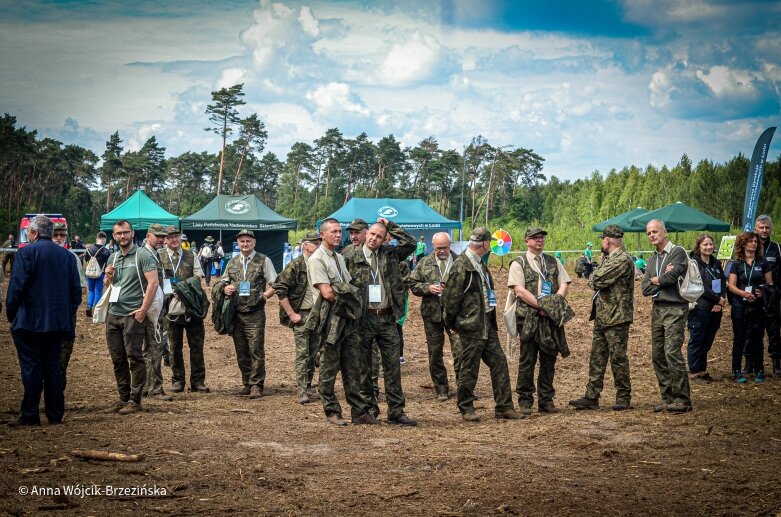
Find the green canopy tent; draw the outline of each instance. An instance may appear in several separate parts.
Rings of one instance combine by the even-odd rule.
[[[594,225],[592,229],[596,232],[601,232],[609,225],[617,225],[625,232],[645,232],[645,226],[640,224],[640,226],[632,224],[631,219],[650,212],[642,207],[638,207],[613,217]]]
[[[677,232],[695,230],[706,230],[716,232],[728,232],[730,229],[730,225],[681,202],[677,202],[632,218],[630,222],[636,226],[645,226],[648,222],[655,219],[663,221],[668,231]]]
[[[101,216],[100,229],[106,231],[111,231],[115,223],[120,220],[128,220],[136,231],[137,236],[142,237],[151,223],[179,226],[179,218],[165,210],[154,202],[143,191],[138,190],[124,202],[108,213]]]
[[[296,221],[285,217],[275,212],[263,203],[255,194],[240,196],[218,195],[202,209],[195,213],[182,219],[181,227],[190,241],[195,240],[200,246],[207,235],[222,241],[225,252],[231,252],[235,236],[242,228],[254,231],[257,242],[255,250],[271,258],[278,273],[282,268],[283,248],[288,239],[288,230],[295,229],[297,225]]]

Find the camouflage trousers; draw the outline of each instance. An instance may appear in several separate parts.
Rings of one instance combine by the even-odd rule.
[[[662,399],[666,404],[675,403],[691,404],[690,395],[690,389],[686,364],[681,350],[684,340],[684,333],[687,323],[688,308],[684,306],[667,306],[654,304],[652,310],[651,326],[652,350],[652,361],[660,389]]]
[[[627,354],[627,346],[629,335],[630,322],[606,327],[594,326],[589,365],[589,379],[586,389],[585,397],[592,399],[598,399],[603,389],[607,364],[609,359],[616,389],[616,402],[624,402],[629,405],[631,398],[631,387],[629,362]]]
[[[163,352],[164,340],[165,317],[161,314],[158,320],[160,332],[160,344],[156,339],[154,325],[147,323],[146,328],[142,351],[146,370],[146,380],[143,392],[147,395],[155,395],[164,393],[163,384],[163,378],[161,365]]]
[[[109,313],[106,317],[106,329],[107,345],[112,361],[120,400],[127,402],[131,400],[140,404],[143,387],[146,381],[146,368],[143,356],[143,343],[148,320],[140,323],[131,316],[116,316]]]
[[[437,394],[445,393],[449,393],[449,386],[447,372],[444,362],[445,329],[443,322],[433,322],[424,318],[424,330],[428,348],[429,372]],[[461,347],[459,335],[448,335],[454,363],[454,370],[457,386],[459,377],[459,372],[461,364]]]
[[[533,405],[535,389],[534,378],[535,370],[539,357],[539,370],[537,374],[537,381],[536,390],[538,397],[538,407],[553,400],[555,393],[553,385],[557,355],[548,354],[542,351],[538,342],[521,340],[520,345],[519,364],[516,387],[519,403]]]
[[[311,384],[315,370],[315,365],[317,353],[318,339],[310,331],[305,328],[305,322],[310,311],[302,309],[299,313],[303,319],[291,330],[293,331],[295,346],[295,375],[298,392],[311,388]]]
[[[404,415],[405,398],[402,390],[401,379],[399,337],[394,316],[392,314],[380,315],[366,314],[364,321],[363,330],[361,334],[361,342],[362,366],[366,366],[361,373],[362,396],[368,401],[369,411],[376,416],[379,410],[372,380],[372,360],[373,346],[375,342],[380,352],[386,400],[388,405],[388,419],[395,419]]]
[[[264,346],[265,334],[265,312],[263,308],[250,312],[236,312],[234,321],[233,338],[239,368],[241,373],[242,383],[246,386],[258,386],[261,392],[264,388],[265,376],[265,350]]]
[[[474,412],[474,390],[477,383],[481,361],[485,363],[489,368],[495,403],[495,409],[497,413],[513,409],[509,371],[506,357],[500,343],[495,321],[489,325],[488,339],[460,337],[461,351],[461,365],[457,388],[457,404],[461,413]]]
[[[348,326],[334,344],[323,343],[319,345],[320,360],[319,381],[318,390],[326,416],[337,415],[341,417],[342,413],[341,407],[334,391],[337,374],[341,372],[343,385],[347,402],[351,409],[352,419],[368,413],[368,405],[362,394],[361,387],[361,374],[363,369],[359,337],[353,326],[353,322],[348,322]]]
[[[179,316],[173,321],[166,319],[166,325],[168,329],[168,339],[171,355],[172,383],[185,383],[186,373],[183,356],[184,336],[186,334],[189,350],[190,374],[190,386],[204,385],[206,376],[204,354],[205,329],[203,320],[196,318],[191,318],[189,322],[185,320],[183,316]],[[162,346],[158,363],[158,367],[162,358]]]

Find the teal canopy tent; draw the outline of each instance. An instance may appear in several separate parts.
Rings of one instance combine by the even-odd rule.
[[[150,224],[157,223],[165,225],[179,226],[179,218],[165,210],[154,202],[143,191],[138,190],[124,202],[108,213],[101,216],[101,221],[100,226],[101,230],[108,231],[112,230],[114,223],[120,220],[125,220],[129,221],[138,233],[144,234]]]
[[[704,230],[718,232],[728,232],[730,229],[730,225],[681,202],[677,202],[632,218],[630,222],[635,226],[641,226],[644,228],[647,223],[652,220],[660,220],[664,222],[668,231],[677,232],[696,230]]]
[[[638,207],[626,212],[618,215],[594,225],[592,229],[596,232],[601,232],[609,225],[617,225],[625,232],[645,232],[645,225],[633,225],[631,221],[634,218],[650,212],[642,207]]]

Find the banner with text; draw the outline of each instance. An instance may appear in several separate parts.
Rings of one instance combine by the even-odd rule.
[[[750,231],[753,229],[756,216],[757,207],[762,185],[762,182],[768,150],[776,127],[770,127],[763,132],[756,144],[753,153],[747,179],[746,192],[744,201],[743,220],[743,231]]]

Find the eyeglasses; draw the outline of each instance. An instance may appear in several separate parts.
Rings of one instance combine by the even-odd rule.
[[[545,236],[543,235],[538,235],[536,236],[532,236],[528,238],[531,240],[536,240],[538,241],[545,240]]]
[[[123,231],[113,232],[113,235],[117,237],[130,234],[132,230],[128,230],[130,231]]]

